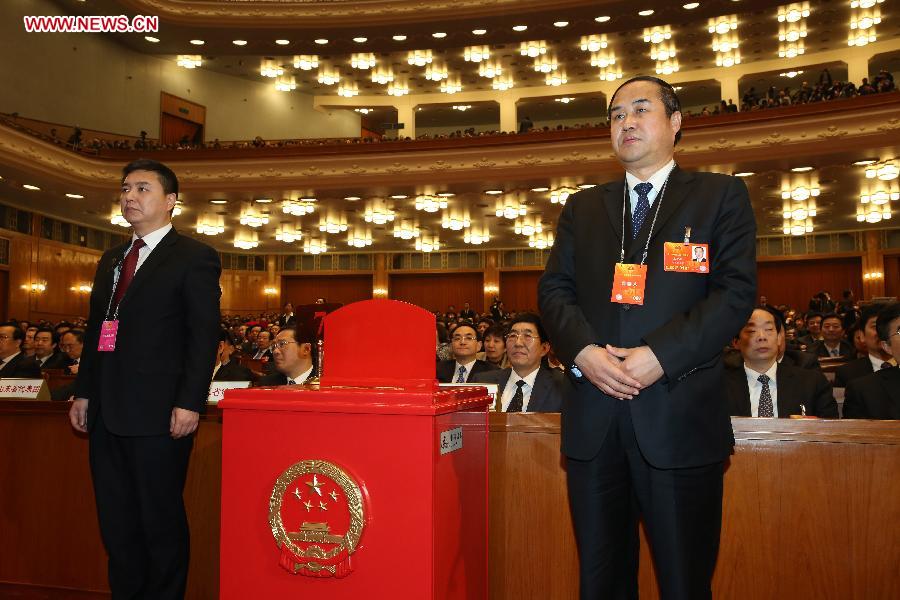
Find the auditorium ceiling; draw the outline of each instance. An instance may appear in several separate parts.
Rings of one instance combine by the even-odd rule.
[[[546,86],[547,74],[535,70],[535,60],[546,60],[545,70],[564,75],[567,83],[598,82],[602,70],[627,76],[654,71],[657,66],[644,39],[654,27],[670,36],[661,43],[673,51],[681,73],[717,66],[709,20],[733,15],[735,29],[726,28],[730,40],[738,43],[741,64],[778,58],[786,43],[779,41],[778,7],[789,4],[781,0],[706,0],[702,2],[626,1],[546,1],[514,0],[489,2],[464,0],[420,2],[353,2],[340,0],[304,2],[141,0],[56,0],[69,14],[161,14],[162,24],[152,43],[139,34],[113,34],[121,43],[139,52],[171,58],[184,54],[200,54],[203,68],[257,81],[272,82],[261,74],[262,60],[270,60],[297,84],[297,90],[320,96],[337,95],[338,87],[355,84],[360,95],[387,96],[391,83],[417,94],[441,95],[441,81],[426,78],[429,67],[461,85],[463,91],[492,91],[497,80],[511,76],[514,87]],[[852,10],[847,0],[816,0],[806,3],[810,15],[797,22],[806,26],[800,42],[807,53],[846,49]],[[900,21],[891,2],[875,3],[882,19],[876,28],[879,41],[900,37]],[[520,54],[522,44],[544,42],[545,52],[536,59]],[[606,46],[595,53],[594,62],[616,58],[610,67],[591,66],[592,52],[581,49],[584,42]],[[486,49],[489,59],[481,62],[466,61],[466,48]],[[410,52],[427,52],[431,62],[418,66],[409,63]],[[307,69],[295,67],[295,57],[315,57],[319,66]],[[318,82],[323,71],[340,75],[340,83],[328,85]],[[366,58],[356,64],[375,62],[375,67],[353,68],[353,54]],[[371,79],[374,73],[393,76],[393,82],[375,83]],[[367,9],[388,11],[365,17]],[[316,11],[318,17],[302,16],[305,11]],[[499,66],[502,75],[489,77]]]

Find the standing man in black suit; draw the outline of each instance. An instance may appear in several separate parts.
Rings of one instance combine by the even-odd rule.
[[[821,371],[800,368],[791,365],[786,361],[778,362],[779,345],[778,341],[783,335],[783,324],[780,314],[766,308],[756,308],[738,336],[738,345],[743,362],[739,367],[726,369],[726,391],[732,416],[789,418],[793,414],[838,419],[838,409],[832,393],[830,384]]]
[[[220,259],[211,247],[177,233],[170,224],[178,193],[178,179],[169,168],[155,161],[141,159],[124,167],[120,197],[122,213],[134,230],[129,242],[105,252],[99,261],[90,301],[90,314],[70,417],[73,428],[89,434],[91,468],[101,534],[109,556],[109,583],[114,598],[183,599],[190,555],[188,525],[182,496],[195,432],[207,399],[219,331]]]
[[[469,322],[463,322],[455,328],[451,337],[451,350],[455,359],[442,360],[438,362],[436,368],[436,378],[443,383],[467,383],[474,374],[498,369],[495,365],[483,360],[476,359],[477,353],[481,350],[482,342],[476,328]]]
[[[506,336],[506,351],[511,367],[474,374],[468,382],[497,384],[500,397],[500,409],[504,412],[560,412],[562,404],[562,398],[565,388],[565,376],[561,371],[542,364],[550,349],[548,338],[538,315],[527,313],[519,313],[511,322],[510,329]]]
[[[880,312],[886,305],[877,303],[865,306],[861,311],[860,324],[862,329],[867,351],[867,355],[852,361],[836,369],[834,387],[846,387],[851,380],[871,374],[881,369],[897,365],[895,361],[882,345],[878,333],[876,324]]]
[[[851,380],[847,386],[843,410],[844,419],[879,419],[900,420],[900,367],[893,366],[881,368],[871,374]],[[900,302],[894,302],[880,310],[878,315],[876,325],[883,350],[889,351],[896,362],[900,357]]]
[[[570,196],[560,216],[555,244],[538,287],[541,315],[555,352],[573,376],[562,410],[562,449],[567,458],[568,487],[580,560],[580,592],[582,600],[636,598],[639,550],[638,519],[645,521],[662,598],[700,600],[711,597],[711,584],[719,543],[724,463],[734,445],[727,403],[722,387],[721,351],[748,319],[756,298],[755,220],[746,188],[741,179],[720,174],[683,172],[672,160],[681,129],[680,103],[672,86],[656,77],[636,77],[619,86],[610,103],[612,148],[626,171],[624,178]],[[704,244],[708,263],[693,263],[689,247]]]

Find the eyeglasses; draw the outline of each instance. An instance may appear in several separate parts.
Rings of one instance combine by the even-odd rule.
[[[504,337],[508,343],[515,343],[521,340],[525,345],[529,345],[535,340],[541,338],[535,336],[528,332],[523,333],[515,332],[510,332]]]
[[[293,340],[281,340],[273,343],[272,346],[276,349],[283,350],[288,345],[298,343]]]
[[[450,339],[454,342],[460,342],[464,341],[467,342],[471,342],[477,340],[477,337],[472,335],[455,335]]]
[[[897,331],[889,335],[889,338],[895,336],[900,335],[900,327],[898,327]],[[0,336],[0,339],[2,339],[2,336]]]

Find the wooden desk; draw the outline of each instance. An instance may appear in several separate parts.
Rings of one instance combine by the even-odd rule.
[[[900,587],[900,423],[883,421],[765,420],[734,418],[736,450],[726,474],[722,546],[714,584],[715,598],[732,599],[894,600]],[[0,589],[0,597],[35,598],[107,598],[104,551],[98,534],[85,439],[69,428],[65,403],[0,401]],[[490,587],[492,600],[566,600],[576,598],[577,564],[565,489],[564,468],[559,452],[559,416],[555,414],[490,415]],[[188,599],[213,600],[218,594],[219,501],[221,478],[221,419],[214,407],[200,422],[185,493],[193,540]],[[641,598],[657,598],[645,544],[642,549]]]

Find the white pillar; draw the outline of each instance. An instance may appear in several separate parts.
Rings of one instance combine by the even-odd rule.
[[[507,132],[514,132],[518,131],[517,101],[519,97],[510,95],[502,92],[498,101],[500,109],[500,130]]]
[[[398,130],[397,137],[408,137],[414,140],[416,136],[415,129],[415,108],[410,101],[402,105],[396,106],[398,113],[398,122],[404,126]]]
[[[738,84],[739,78],[737,75],[732,77],[724,77],[719,79],[721,99],[728,103],[730,99],[740,110],[741,100]]]
[[[869,56],[866,54],[857,54],[851,56],[846,60],[848,68],[848,81],[853,83],[857,88],[862,82],[862,78],[869,78]]]

